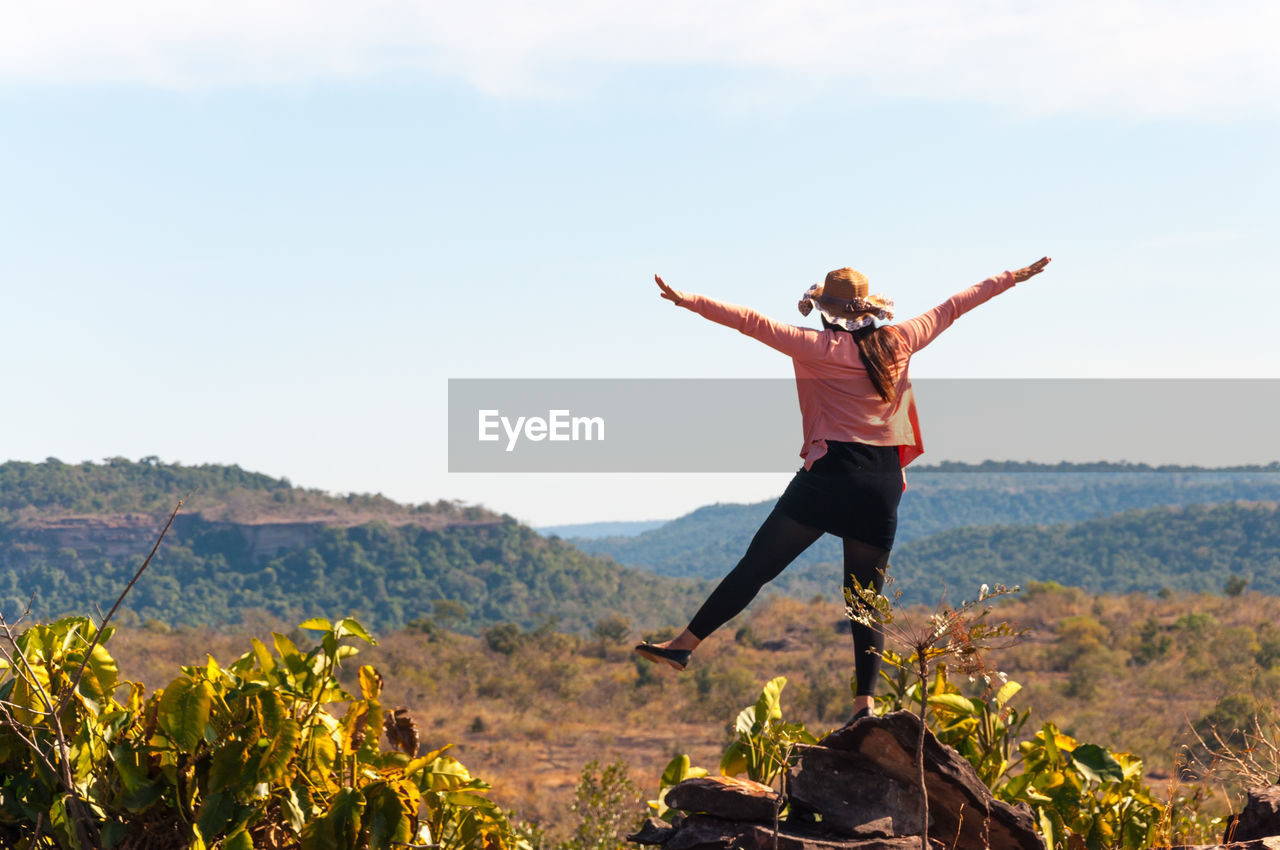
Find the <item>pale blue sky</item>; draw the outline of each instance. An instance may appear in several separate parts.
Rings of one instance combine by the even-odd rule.
[[[708,502],[764,499],[781,491],[787,476],[450,476],[445,469],[445,390],[449,377],[773,377],[791,374],[783,356],[658,299],[651,275],[800,324],[797,296],[831,267],[857,266],[910,317],[986,275],[1052,254],[1048,273],[974,312],[912,363],[918,377],[1280,377],[1275,321],[1280,305],[1271,252],[1279,222],[1280,64],[1272,45],[1278,14],[1265,3],[1227,3],[1211,14],[1178,2],[903,4],[890,14],[869,3],[655,4],[641,12],[603,4],[549,4],[532,13],[513,3],[131,3],[110,8],[74,1],[0,10],[0,280],[0,356],[8,366],[0,425],[0,457],[76,461],[116,455],[237,464],[336,492],[376,490],[405,501],[463,498],[538,524],[673,516]]]

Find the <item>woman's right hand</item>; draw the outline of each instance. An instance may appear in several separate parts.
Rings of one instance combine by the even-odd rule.
[[[1015,283],[1020,283],[1042,272],[1052,258],[1045,256],[1028,266],[1017,270],[1013,272],[1014,279]]]
[[[654,278],[661,291],[660,296],[678,305],[682,302],[684,295],[667,285],[659,275],[655,274]]]

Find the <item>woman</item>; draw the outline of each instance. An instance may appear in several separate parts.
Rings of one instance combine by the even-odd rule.
[[[843,539],[845,585],[881,588],[896,529],[897,506],[905,484],[902,468],[924,452],[908,371],[909,359],[967,311],[1041,272],[1051,260],[1046,256],[1026,268],[1001,273],[963,291],[928,312],[898,325],[875,325],[893,318],[893,302],[881,295],[870,295],[866,276],[850,268],[835,270],[805,292],[798,307],[804,316],[817,307],[825,330],[821,331],[778,323],[749,309],[674,290],[655,274],[662,298],[753,337],[792,358],[803,422],[803,465],[753,539],[742,559],[715,589],[681,634],[665,643],[637,645],[640,656],[683,670],[699,643],[746,607],[758,591],[825,532]],[[884,636],[872,627],[852,623],[855,652],[855,719],[870,714]]]

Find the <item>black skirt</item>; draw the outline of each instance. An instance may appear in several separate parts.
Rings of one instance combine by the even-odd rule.
[[[876,446],[859,443],[827,440],[828,451],[807,470],[802,467],[793,478],[777,504],[777,509],[796,521],[841,537],[848,537],[885,549],[892,549],[896,530],[898,505],[903,491],[903,479],[897,446]]]

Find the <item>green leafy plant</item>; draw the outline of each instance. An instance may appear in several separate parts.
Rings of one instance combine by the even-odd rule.
[[[1221,822],[1199,815],[1200,796],[1183,797],[1162,803],[1143,782],[1142,760],[1130,754],[1112,752],[1096,744],[1080,743],[1048,723],[1029,740],[1018,741],[1031,715],[1030,709],[1017,710],[1008,703],[1022,690],[1019,683],[1005,680],[995,692],[982,697],[966,697],[948,675],[947,665],[939,662],[925,695],[928,725],[941,742],[954,748],[967,759],[997,798],[1013,804],[1026,803],[1034,813],[1038,827],[1051,850],[1116,848],[1120,850],[1137,850],[1159,843],[1173,844],[1175,838],[1204,837],[1216,831]],[[906,664],[891,665],[883,677],[889,687],[878,700],[885,711],[919,707],[921,688]]]
[[[308,620],[300,628],[316,634],[316,646],[304,651],[283,634],[273,634],[271,647],[254,638],[251,650],[224,668],[210,656],[204,664],[187,666],[163,689],[145,700],[140,684],[122,681],[106,646],[109,630],[97,631],[88,618],[74,617],[25,629],[14,641],[0,688],[0,839],[25,838],[27,848],[218,847],[232,849],[299,847],[303,850],[384,850],[408,844],[431,844],[446,850],[515,850],[521,843],[501,810],[484,793],[490,788],[442,749],[418,757],[418,732],[404,709],[387,713],[381,703],[382,677],[369,665],[358,669],[359,694],[347,693],[335,676],[341,662],[359,652],[352,642],[375,643],[373,638],[356,619]],[[80,812],[68,803],[72,795],[57,769],[69,771]],[[63,759],[56,738],[60,728],[67,742]],[[71,675],[82,665],[85,673],[76,680]]]
[[[1018,710],[1009,704],[1023,686],[1012,680],[1002,680],[997,690],[989,688],[983,696],[966,696],[950,678],[946,663],[938,663],[926,694],[928,713],[925,719],[939,741],[956,749],[971,765],[986,785],[993,787],[1006,775],[1017,755],[1017,741],[1030,716],[1029,709]],[[889,650],[885,652],[893,659],[881,676],[889,687],[876,699],[880,712],[918,708],[921,688],[911,674],[911,665]]]
[[[996,788],[998,796],[1010,803],[1025,802],[1031,807],[1048,845],[1054,848],[1121,848],[1125,850],[1152,847],[1165,809],[1143,782],[1143,761],[1132,754],[1112,752],[1095,744],[1081,743],[1059,731],[1052,723],[1046,723],[1034,737],[1020,745],[1023,770]]]
[[[735,737],[724,752],[720,766],[721,775],[733,776],[745,773],[750,779],[768,785],[787,769],[792,754],[797,744],[816,744],[817,740],[805,727],[803,723],[787,723],[782,720],[781,693],[787,682],[786,677],[777,677],[767,683],[754,705],[744,708],[737,716],[734,726]]]

